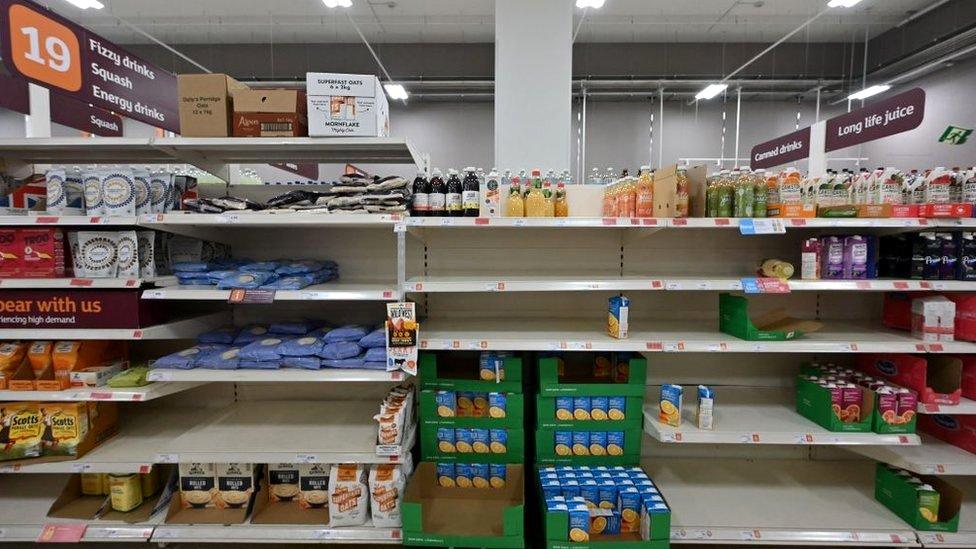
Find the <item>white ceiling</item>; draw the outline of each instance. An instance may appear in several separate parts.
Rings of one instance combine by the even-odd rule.
[[[348,12],[372,42],[384,43],[420,43],[493,42],[494,33],[494,0],[354,0],[352,10],[328,10],[320,0],[103,0],[106,10],[79,10],[63,0],[43,0],[49,7],[118,43],[144,43],[148,40],[118,22],[120,17],[169,44],[206,43],[289,43],[358,42],[358,37],[346,17]],[[604,8],[587,13],[577,40],[584,42],[774,42],[824,8],[827,0],[608,0]],[[865,0],[853,9],[835,8],[797,35],[793,40],[818,42],[862,39],[866,28],[873,37],[897,25],[913,11],[934,4],[937,0]],[[577,10],[577,23],[584,13]]]

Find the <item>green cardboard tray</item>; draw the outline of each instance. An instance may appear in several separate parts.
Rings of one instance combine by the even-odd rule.
[[[939,522],[932,523],[924,519],[919,512],[915,488],[883,463],[876,463],[875,498],[917,531],[930,531],[957,532],[959,523],[963,493],[938,477],[926,475],[914,475],[925,483],[931,485],[940,495]]]
[[[861,421],[854,423],[845,423],[836,417],[831,407],[831,397],[828,390],[798,375],[796,393],[796,410],[800,414],[826,429],[833,432],[871,432],[873,414],[867,414]],[[875,405],[873,395],[870,391],[866,391],[862,405],[873,409]]]
[[[420,425],[422,460],[429,461],[471,463],[487,463],[491,464],[508,463],[525,463],[525,432],[522,428],[514,429],[508,429],[508,444],[506,453],[475,453],[471,452],[463,453],[456,452],[452,453],[441,452],[438,447],[437,434],[438,426],[430,425]]]
[[[507,486],[499,490],[486,490],[439,487],[436,482],[436,467],[434,463],[422,462],[418,466],[406,489],[402,506],[402,528],[403,544],[407,546],[495,548],[526,548],[524,529],[524,468],[520,465],[507,465]],[[477,534],[464,534],[473,531],[485,532]]]
[[[506,414],[505,418],[496,418],[482,417],[478,418],[462,417],[441,417],[437,415],[436,390],[427,390],[419,391],[420,413],[420,424],[425,425],[432,425],[444,427],[495,428],[524,428],[524,395],[520,393],[506,393]]]
[[[550,397],[570,395],[579,396],[616,396],[643,397],[646,390],[646,372],[647,362],[645,358],[633,358],[629,360],[629,375],[627,383],[587,382],[561,382],[558,374],[559,362],[557,358],[549,357],[539,360],[539,390],[541,395]]]
[[[538,429],[535,434],[537,463],[541,465],[603,465],[607,466],[628,465],[640,465],[643,431],[641,427],[629,429],[624,431],[624,451],[622,455],[590,455],[586,456],[570,455],[557,455],[554,450],[555,430],[549,429]],[[600,429],[593,429],[594,432]]]
[[[816,331],[822,327],[822,323],[815,321],[807,321],[790,318],[783,310],[775,310],[754,319],[750,318],[749,311],[749,300],[745,297],[722,293],[720,297],[720,331],[734,336],[744,340],[755,341],[782,341],[795,339],[801,337],[806,333]]]
[[[556,397],[536,396],[537,409],[537,427],[541,429],[562,430],[627,430],[635,428],[640,428],[643,424],[643,397],[626,397],[625,414],[625,419],[621,420],[562,420],[556,419],[555,410]]]
[[[522,393],[523,368],[522,359],[517,357],[508,358],[504,360],[505,381],[485,381],[478,378],[478,368],[477,355],[470,360],[465,361],[464,365],[439,365],[436,354],[429,352],[422,352],[419,358],[418,371],[421,389],[440,389],[462,391],[493,392]]]

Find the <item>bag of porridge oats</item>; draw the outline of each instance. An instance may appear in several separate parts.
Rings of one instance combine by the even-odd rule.
[[[399,465],[393,464],[377,464],[371,468],[369,476],[370,503],[373,523],[375,527],[401,527],[401,501],[406,482]]]
[[[332,466],[330,474],[329,487],[329,503],[330,527],[364,525],[367,519],[368,497],[368,490],[366,473],[363,464],[341,464]]]

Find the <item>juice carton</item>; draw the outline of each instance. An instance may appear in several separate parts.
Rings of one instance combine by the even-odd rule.
[[[590,455],[589,449],[590,439],[590,433],[585,431],[572,431],[572,454],[578,456],[586,456]]]
[[[679,427],[681,422],[683,387],[679,385],[669,384],[664,384],[661,388],[659,419],[661,423],[675,427]]]
[[[629,326],[629,298],[622,296],[611,297],[609,303],[609,308],[608,323],[607,327],[609,336],[618,339],[624,339],[628,338]]]
[[[607,451],[608,437],[607,432],[590,432],[589,449],[591,455],[598,456],[606,455]]]
[[[435,394],[435,400],[438,417],[453,417],[456,415],[457,407],[457,396],[455,392],[451,391],[437,391]]]
[[[572,498],[577,498],[581,497],[581,486],[577,480],[562,480],[560,483],[562,491],[562,495],[568,499]]]
[[[896,391],[889,387],[880,387],[876,392],[876,397],[877,407],[883,421],[889,424],[894,424],[898,415],[898,405]]]
[[[555,418],[564,421],[573,420],[574,398],[564,396],[555,398]]]
[[[698,385],[698,407],[696,417],[697,427],[702,430],[713,430],[714,406],[714,390],[709,387],[702,385]]]
[[[618,396],[612,396],[608,398],[608,417],[610,420],[617,421],[624,420],[626,411],[626,397]]]
[[[472,440],[472,448],[475,453],[489,453],[490,435],[489,429],[479,428],[470,429]]]
[[[472,488],[472,480],[473,472],[471,464],[464,464],[458,463],[455,467],[456,472],[455,481],[458,488]]]
[[[591,535],[598,534],[605,534],[611,518],[614,512],[610,510],[600,509],[594,509],[590,508],[590,527],[589,532]]]
[[[560,481],[556,480],[544,480],[541,484],[544,496],[548,499],[557,496],[562,497],[562,489]]]
[[[909,389],[905,388],[900,388],[897,392],[897,416],[901,419],[901,423],[907,423],[912,420],[917,411],[918,399],[917,395]]]
[[[580,543],[589,541],[590,517],[589,511],[585,506],[581,509],[575,507],[568,510],[568,520],[569,526],[568,535],[569,541]]]
[[[489,482],[490,470],[488,464],[471,464],[472,472],[472,484],[475,489],[486,489],[490,486]]]
[[[609,418],[609,397],[591,397],[591,402],[589,414],[591,419],[599,421],[606,420]]]
[[[604,534],[609,536],[618,535],[621,533],[621,525],[622,521],[620,512],[612,509],[610,517],[608,517],[608,523],[604,532]]]
[[[811,238],[803,241],[801,252],[801,278],[804,280],[816,280],[821,278],[821,259],[822,253],[820,240],[816,238]]]
[[[640,524],[640,528],[641,538],[645,540],[650,539],[652,523],[656,520],[656,517],[662,514],[670,513],[670,510],[665,503],[647,503],[642,505]]]
[[[488,393],[473,393],[472,398],[473,405],[472,412],[472,417],[488,417],[488,409],[489,405],[488,400]]]
[[[861,420],[861,415],[862,389],[856,385],[849,383],[845,383],[840,386],[842,397],[842,405],[841,420],[846,423],[854,423]]]
[[[591,398],[586,396],[582,396],[573,398],[573,418],[576,420],[590,420],[591,418],[590,412],[591,408]]]
[[[505,487],[507,476],[507,466],[504,464],[489,464],[489,483],[492,489],[501,489]]]
[[[557,456],[568,456],[572,454],[571,444],[572,446],[572,432],[568,431],[556,431],[554,434],[554,451]]]
[[[605,509],[617,509],[617,487],[615,482],[611,479],[605,479],[599,483],[599,496],[598,507]]]
[[[475,392],[467,391],[457,393],[457,406],[456,413],[457,417],[473,417],[474,409],[474,398]]]
[[[841,387],[837,384],[832,382],[823,382],[820,384],[829,391],[831,396],[831,407],[833,412],[838,419],[843,421],[843,417],[842,413],[843,407],[843,396]]]
[[[455,487],[456,469],[454,463],[436,463],[436,472],[438,480],[438,484],[443,487]]]
[[[633,353],[622,352],[615,354],[615,359],[613,371],[613,379],[614,383],[627,383],[629,380],[630,360],[633,356]]]
[[[607,444],[606,446],[608,455],[615,456],[623,455],[625,444],[625,435],[623,431],[609,431],[607,434]]]
[[[581,497],[586,501],[588,508],[593,509],[598,508],[599,498],[599,485],[596,480],[590,479],[581,481],[580,484]]]
[[[917,488],[917,492],[919,512],[926,521],[933,522],[938,522],[940,501],[940,494],[931,486],[927,484],[922,484]]]
[[[479,376],[481,380],[488,381],[504,381],[504,356],[494,352],[482,352],[479,361]]]
[[[489,434],[490,441],[489,448],[491,453],[500,454],[508,453],[507,452],[508,433],[507,429],[490,429]]]
[[[618,503],[617,508],[621,514],[621,532],[635,532],[639,531],[640,525],[640,518],[642,499],[638,490],[633,487],[626,487],[621,489],[618,495]]]
[[[507,413],[507,394],[499,392],[488,393],[488,417],[495,418],[505,418]]]
[[[436,434],[438,442],[438,450],[443,453],[452,453],[456,452],[455,439],[455,429],[451,428],[438,428]]]
[[[594,378],[603,379],[608,379],[611,377],[613,364],[610,355],[606,354],[600,354],[595,357],[592,372]]]
[[[455,447],[458,453],[473,453],[473,436],[472,429],[455,429]]]

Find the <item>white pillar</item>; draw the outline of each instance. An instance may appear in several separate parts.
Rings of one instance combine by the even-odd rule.
[[[30,83],[29,86],[29,97],[30,115],[25,116],[26,132],[26,137],[31,138],[42,138],[51,137],[50,94],[49,90],[43,87]]]
[[[560,171],[570,167],[572,48],[573,17],[574,3],[568,0],[495,0],[495,164],[500,169],[540,168],[544,171],[550,168]]]
[[[810,149],[808,171],[809,177],[818,177],[826,175],[827,171],[826,138],[826,121],[822,121],[816,123],[811,126]]]

